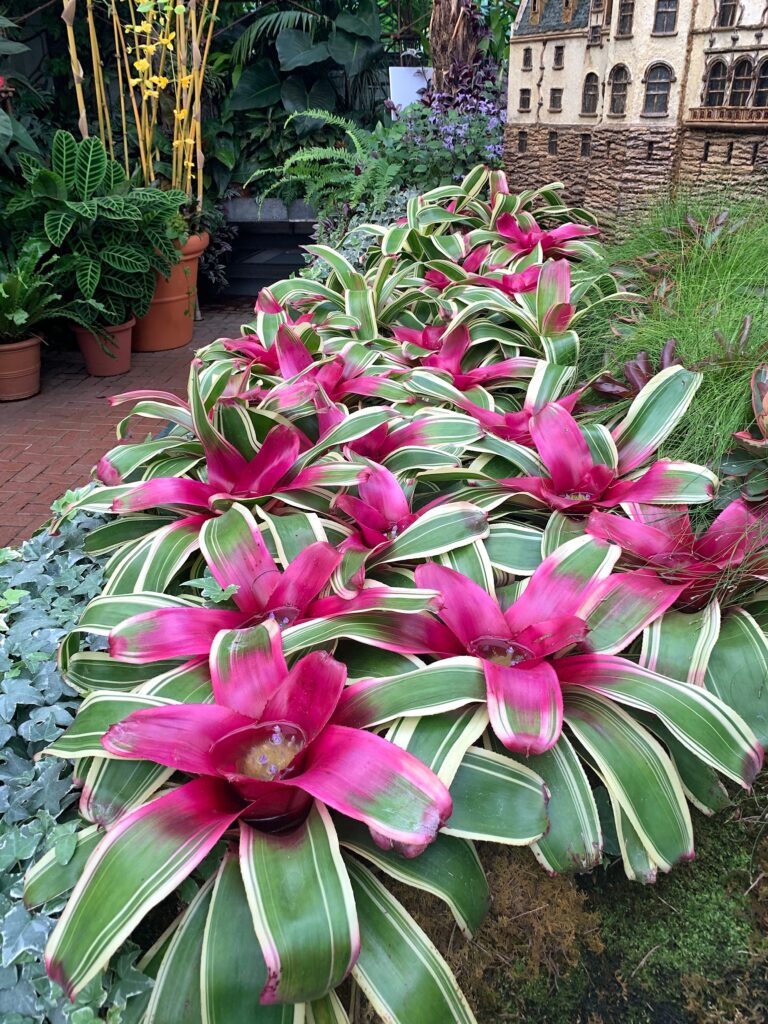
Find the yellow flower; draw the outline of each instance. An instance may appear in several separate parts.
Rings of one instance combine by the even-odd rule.
[[[179,83],[182,88],[188,87],[192,80],[193,76],[192,73],[179,77]]]
[[[165,89],[169,85],[169,80],[166,76],[162,75],[155,75],[149,80],[155,84],[161,89]]]
[[[140,58],[139,60],[135,61],[133,65],[138,72],[144,73],[150,69],[150,65],[149,61],[144,58]]]
[[[152,56],[157,48],[156,44],[152,43],[153,44],[142,44],[141,48],[147,56]]]
[[[176,120],[184,120],[186,117],[188,112],[186,108],[182,108],[174,111],[174,116]]]
[[[142,82],[141,78],[132,78],[128,80],[131,87],[137,87]]]
[[[180,148],[182,144],[181,140],[174,140],[173,144],[173,148],[176,149]]]

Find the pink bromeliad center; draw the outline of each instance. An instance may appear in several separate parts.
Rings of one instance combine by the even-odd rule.
[[[292,764],[298,755],[306,745],[306,735],[300,727],[287,721],[261,723],[257,730],[250,731],[248,743],[237,758],[235,764],[241,774],[262,781],[272,781],[289,773]]]
[[[468,643],[467,651],[471,655],[498,665],[507,666],[514,666],[533,657],[532,651],[527,647],[508,638],[483,635]]]

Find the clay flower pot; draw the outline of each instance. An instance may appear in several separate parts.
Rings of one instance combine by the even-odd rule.
[[[27,398],[37,394],[40,389],[40,370],[41,360],[40,356],[41,338],[31,337],[24,340],[8,344],[0,343],[0,401],[9,401]]]
[[[206,231],[198,235],[191,235],[181,250],[181,261],[172,269],[170,277],[166,279],[158,274],[155,292],[150,309],[145,316],[138,319],[133,334],[133,350],[142,352],[170,350],[188,345],[193,336],[199,259],[209,243],[210,237]]]
[[[74,330],[88,373],[94,376],[113,376],[128,372],[131,367],[131,350],[132,332],[136,322],[134,318],[122,324],[103,328],[109,336],[108,340],[101,340],[85,328],[74,326]]]

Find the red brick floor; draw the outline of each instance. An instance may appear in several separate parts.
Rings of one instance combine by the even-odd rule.
[[[105,399],[110,395],[141,388],[163,389],[184,395],[190,362],[195,349],[217,338],[239,336],[240,324],[252,318],[252,303],[205,309],[189,347],[161,353],[134,353],[129,374],[104,379],[86,375],[79,353],[44,349],[41,393],[31,399],[0,404],[0,546],[14,545],[27,538],[50,517],[50,503],[68,489],[88,482],[92,468],[103,454],[116,443],[115,427],[129,407],[110,408]],[[151,430],[158,430],[157,421],[144,420],[133,436],[144,436]]]

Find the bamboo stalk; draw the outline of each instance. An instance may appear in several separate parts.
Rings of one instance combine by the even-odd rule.
[[[115,5],[116,0],[112,0],[111,8],[114,37],[115,41],[115,58],[117,70],[119,91],[124,165],[126,176],[130,176],[130,166],[127,131],[127,120],[122,68],[122,63],[120,58],[119,31],[119,23]]]
[[[142,171],[145,182],[147,182],[147,166],[142,137],[140,133],[140,117],[134,94],[134,90],[130,83],[131,75],[129,57],[124,37],[123,28],[118,15],[118,24],[119,30],[117,34],[123,58],[126,76],[126,83],[134,116],[137,132],[137,138]]]
[[[73,79],[77,99],[79,119],[78,125],[82,138],[87,138],[89,134],[88,129],[87,114],[84,94],[82,86],[83,78],[83,70],[77,56],[75,35],[73,26],[76,14],[76,0],[63,0],[63,9],[61,17],[65,24]]]

